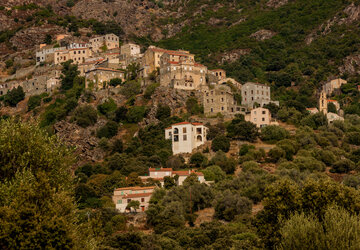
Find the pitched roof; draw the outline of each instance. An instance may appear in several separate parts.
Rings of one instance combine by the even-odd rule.
[[[185,125],[190,124],[196,126],[203,125],[203,123],[199,123],[195,122],[194,123],[186,122],[182,122],[178,123],[172,124],[172,126],[181,125]]]
[[[152,195],[152,193],[138,193],[136,194],[128,194],[121,197],[123,199],[132,198],[143,197],[147,197]]]
[[[149,171],[152,172],[161,172],[168,171],[172,171],[172,168],[149,168]]]
[[[329,99],[326,101],[331,102],[337,102],[337,100],[333,100]]]
[[[137,187],[129,187],[119,188],[115,189],[115,191],[128,190],[134,191],[138,190],[142,190],[153,189],[155,188],[155,186],[143,187],[135,186]]]
[[[199,176],[203,176],[204,174],[200,172],[190,171],[173,171],[174,176],[175,175],[184,176],[189,176],[191,174],[195,174]]]

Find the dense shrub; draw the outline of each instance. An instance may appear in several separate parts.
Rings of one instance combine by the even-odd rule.
[[[110,98],[104,102],[103,103],[98,105],[97,108],[100,113],[104,115],[107,115],[112,112],[116,110],[117,106],[115,102],[112,98]]]
[[[309,172],[318,171],[324,171],[325,169],[325,165],[324,163],[319,161],[312,157],[306,157],[298,156],[300,157],[296,157],[296,158],[293,162],[297,167],[300,171],[311,171]]]
[[[126,115],[128,123],[137,123],[141,121],[145,117],[146,113],[146,107],[144,106],[132,106],[128,111]]]
[[[261,131],[260,138],[264,141],[272,142],[281,140],[285,139],[289,136],[289,132],[285,129],[281,127],[277,126],[267,126],[261,129]]]
[[[228,158],[224,152],[220,151],[218,151],[212,159],[211,158],[210,164],[219,166],[222,170],[228,174],[233,174],[236,168],[236,161],[232,158]]]
[[[120,86],[122,84],[122,80],[119,78],[114,78],[110,80],[109,85],[113,87]]]
[[[198,99],[195,97],[189,97],[186,102],[186,108],[187,110],[191,115],[202,114],[204,111],[203,107],[200,104],[199,106]]]
[[[190,157],[190,164],[191,164],[196,167],[205,167],[207,165],[208,161],[207,157],[201,153],[199,152],[195,153]]]
[[[104,126],[99,129],[98,129],[97,133],[97,137],[100,138],[104,137],[106,138],[110,138],[116,135],[118,131],[118,125],[117,123],[113,121],[108,121]]]
[[[214,166],[210,166],[203,170],[202,171],[204,175],[206,181],[213,181],[218,182],[225,179],[226,178],[226,174],[219,166],[213,165]]]
[[[217,196],[214,202],[215,213],[215,217],[219,219],[223,219],[227,221],[230,221],[234,219],[236,215],[250,214],[252,206],[252,203],[248,198],[240,196],[239,194],[233,194],[228,190],[225,191],[225,192]]]
[[[360,143],[360,132],[350,132],[346,133],[345,137],[345,141],[349,143],[349,144],[358,145],[359,147]]]
[[[232,138],[237,138],[249,141],[251,142],[256,140],[256,139],[259,134],[256,125],[250,122],[238,120],[236,121],[238,122],[234,123],[234,119],[233,121],[227,128],[228,135]]]
[[[230,141],[228,137],[221,135],[217,135],[213,140],[211,145],[211,149],[215,152],[220,151],[220,150],[224,152],[228,152],[230,148]]]
[[[117,108],[115,112],[115,116],[114,120],[117,122],[124,121],[126,121],[127,118],[127,114],[128,110],[125,106],[121,106]]]
[[[159,105],[157,109],[156,116],[155,114],[156,119],[161,120],[161,121],[171,116],[171,110],[169,106],[167,105]]]
[[[140,93],[141,87],[141,86],[140,82],[136,81],[127,81],[121,88],[119,93],[123,95],[128,99]]]
[[[20,86],[16,87],[18,88],[14,88],[7,93],[4,98],[4,102],[8,105],[14,107],[21,101],[24,100],[25,96],[25,94],[22,87]]]
[[[33,95],[35,96],[31,96],[28,101],[28,109],[29,111],[32,110],[37,107],[40,106],[42,97],[39,95]]]
[[[156,89],[159,85],[158,83],[153,83],[148,86],[147,87],[144,94],[144,98],[149,99],[150,99],[153,94],[154,93]]]
[[[335,162],[330,170],[330,172],[335,173],[347,173],[354,169],[355,165],[353,162],[347,159],[342,159],[344,160],[340,160],[336,162]]]
[[[73,118],[78,125],[84,128],[94,125],[97,121],[97,111],[90,105],[83,105],[76,108],[76,110],[74,112]]]
[[[286,154],[286,153],[282,148],[278,147],[276,147],[272,148],[268,153],[268,156],[271,162],[275,162],[275,163],[279,161],[281,158],[285,158]]]

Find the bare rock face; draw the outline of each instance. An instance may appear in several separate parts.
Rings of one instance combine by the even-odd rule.
[[[91,129],[89,128],[84,129],[73,123],[70,123],[66,121],[58,121],[54,126],[55,132],[62,141],[69,146],[75,148],[75,153],[79,159],[78,165],[80,165],[85,162],[93,161],[93,162],[102,160],[104,156],[104,152],[97,147],[98,143],[98,139],[91,135]]]
[[[359,74],[360,72],[360,54],[354,54],[356,55],[351,55],[345,58],[344,61],[343,65],[339,67],[339,71],[341,74],[348,73],[352,75]]]
[[[269,39],[276,35],[276,32],[275,32],[268,30],[263,29],[261,30],[260,30],[250,35],[250,37],[254,38],[258,41],[262,41],[268,39]]]
[[[266,5],[269,7],[274,8],[278,8],[288,3],[288,0],[269,0]]]
[[[32,27],[27,29],[21,30],[15,34],[15,36],[10,39],[10,42],[20,50],[35,48],[33,47],[44,42],[44,40],[46,36],[46,34],[54,35],[56,34],[65,33],[64,29],[58,26],[48,25],[42,25],[44,26],[36,27]]]
[[[249,49],[239,49],[231,51],[222,54],[220,59],[223,65],[226,62],[231,63],[237,61],[241,56],[249,54],[251,50]]]
[[[327,21],[321,25],[308,36],[305,41],[307,45],[308,45],[317,38],[319,34],[324,36],[325,35],[331,32],[331,28],[335,25],[351,24],[352,23],[360,20],[360,5],[357,6],[353,3],[352,3],[339,13],[331,19]]]

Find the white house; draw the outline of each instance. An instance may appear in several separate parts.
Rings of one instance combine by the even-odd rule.
[[[277,124],[279,123],[272,119],[270,111],[268,109],[259,107],[251,110],[250,113],[245,116],[245,120],[251,122],[257,126],[259,128],[264,127],[270,125],[279,125]]]
[[[165,129],[165,138],[172,141],[172,146],[173,154],[187,153],[191,153],[193,150],[206,142],[206,137],[208,129],[201,123],[180,122],[182,123],[173,124],[171,127]]]
[[[119,188],[114,190],[114,194],[112,198],[114,203],[116,204],[116,209],[120,212],[126,212],[126,208],[129,203],[133,200],[138,201],[140,202],[140,206],[139,208],[142,212],[146,210],[147,210],[151,196],[155,188],[155,186],[150,186],[152,187],[131,187]]]

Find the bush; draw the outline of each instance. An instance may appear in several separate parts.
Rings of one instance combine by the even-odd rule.
[[[144,94],[144,98],[149,99],[150,99],[153,94],[154,93],[156,89],[159,85],[158,83],[154,83],[152,84],[151,84],[148,86],[147,87]]]
[[[186,108],[187,110],[191,115],[202,114],[204,111],[203,107],[200,104],[199,106],[198,99],[195,97],[189,97],[186,102]]]
[[[213,140],[211,145],[211,149],[215,152],[220,151],[220,150],[224,152],[228,152],[230,148],[230,141],[227,137],[222,135],[217,135]]]
[[[83,106],[79,106],[74,112],[74,116],[73,117],[77,124],[78,125],[84,128],[94,125],[97,121],[97,111],[90,105],[81,105]]]
[[[18,88],[13,88],[12,90],[8,91],[9,92],[5,95],[4,100],[6,104],[12,107],[15,107],[20,101],[24,100],[25,96],[25,94],[22,87],[20,86],[16,87]]]
[[[141,121],[145,117],[146,113],[146,107],[142,106],[134,106],[129,109],[126,116],[127,116],[127,121],[130,123],[137,123]]]
[[[159,105],[157,109],[156,116],[155,116],[158,120],[162,121],[167,118],[171,116],[171,110],[169,106],[167,105]]]
[[[109,121],[102,127],[97,131],[97,137],[99,138],[103,138],[103,137],[107,138],[111,138],[117,134],[118,130],[118,125],[117,123],[113,121]]]
[[[190,164],[194,165],[196,167],[205,167],[207,165],[208,161],[207,157],[202,154],[203,153],[198,152],[194,154],[190,157]]]
[[[347,132],[345,136],[345,140],[347,143],[359,146],[360,144],[360,132]]]
[[[256,139],[259,134],[256,125],[250,122],[238,120],[238,121],[234,123],[232,122],[227,128],[228,135],[232,138],[237,138],[249,141],[251,142],[256,140]]]
[[[275,163],[279,161],[281,158],[285,158],[286,154],[286,153],[282,148],[278,147],[276,147],[272,148],[268,153],[268,157],[270,158],[270,161]]]
[[[35,96],[31,96],[28,101],[28,110],[30,111],[39,106],[40,106],[41,102],[41,98],[42,99],[40,95],[33,95]]]
[[[236,215],[250,214],[251,213],[252,203],[248,198],[240,196],[239,194],[232,194],[231,191],[227,190],[222,194],[220,195],[215,199],[215,206],[214,204],[215,212],[215,217],[219,219],[223,219],[227,221],[230,221],[234,219]]]
[[[345,160],[340,160],[334,163],[331,169],[330,168],[330,172],[335,173],[348,173],[352,170],[354,169],[355,165],[353,162],[347,159],[343,159]]]
[[[222,151],[218,151],[212,159],[211,158],[210,164],[219,166],[222,170],[228,174],[233,174],[236,168],[236,161],[232,158],[227,158],[226,154],[223,152]]]
[[[97,106],[97,108],[100,113],[104,115],[107,115],[112,112],[116,110],[117,106],[115,102],[112,98],[110,98],[103,103]]]
[[[119,93],[123,95],[128,99],[140,93],[141,87],[141,86],[140,82],[136,81],[127,81],[121,88]]]
[[[122,84],[122,80],[119,78],[114,78],[110,80],[109,85],[113,87],[114,87],[118,86]]]
[[[203,173],[206,181],[215,181],[216,183],[225,179],[226,178],[226,174],[219,166],[213,165],[208,167],[204,170],[202,170]]]
[[[298,156],[300,157],[296,157],[296,158],[293,162],[297,167],[300,171],[311,171],[309,172],[318,171],[324,171],[325,169],[325,165],[324,163],[319,161],[312,157],[306,157]]]
[[[124,149],[123,143],[121,139],[116,139],[113,143],[111,147],[112,147],[112,153],[122,153],[123,151],[123,147]]]
[[[117,108],[115,112],[115,116],[114,120],[117,122],[124,121],[126,121],[127,117],[127,115],[128,109],[124,106],[120,106],[122,107]]]
[[[289,132],[285,129],[281,127],[271,125],[273,126],[267,126],[261,129],[261,131],[260,138],[264,141],[272,142],[281,140],[285,139],[289,136]]]

